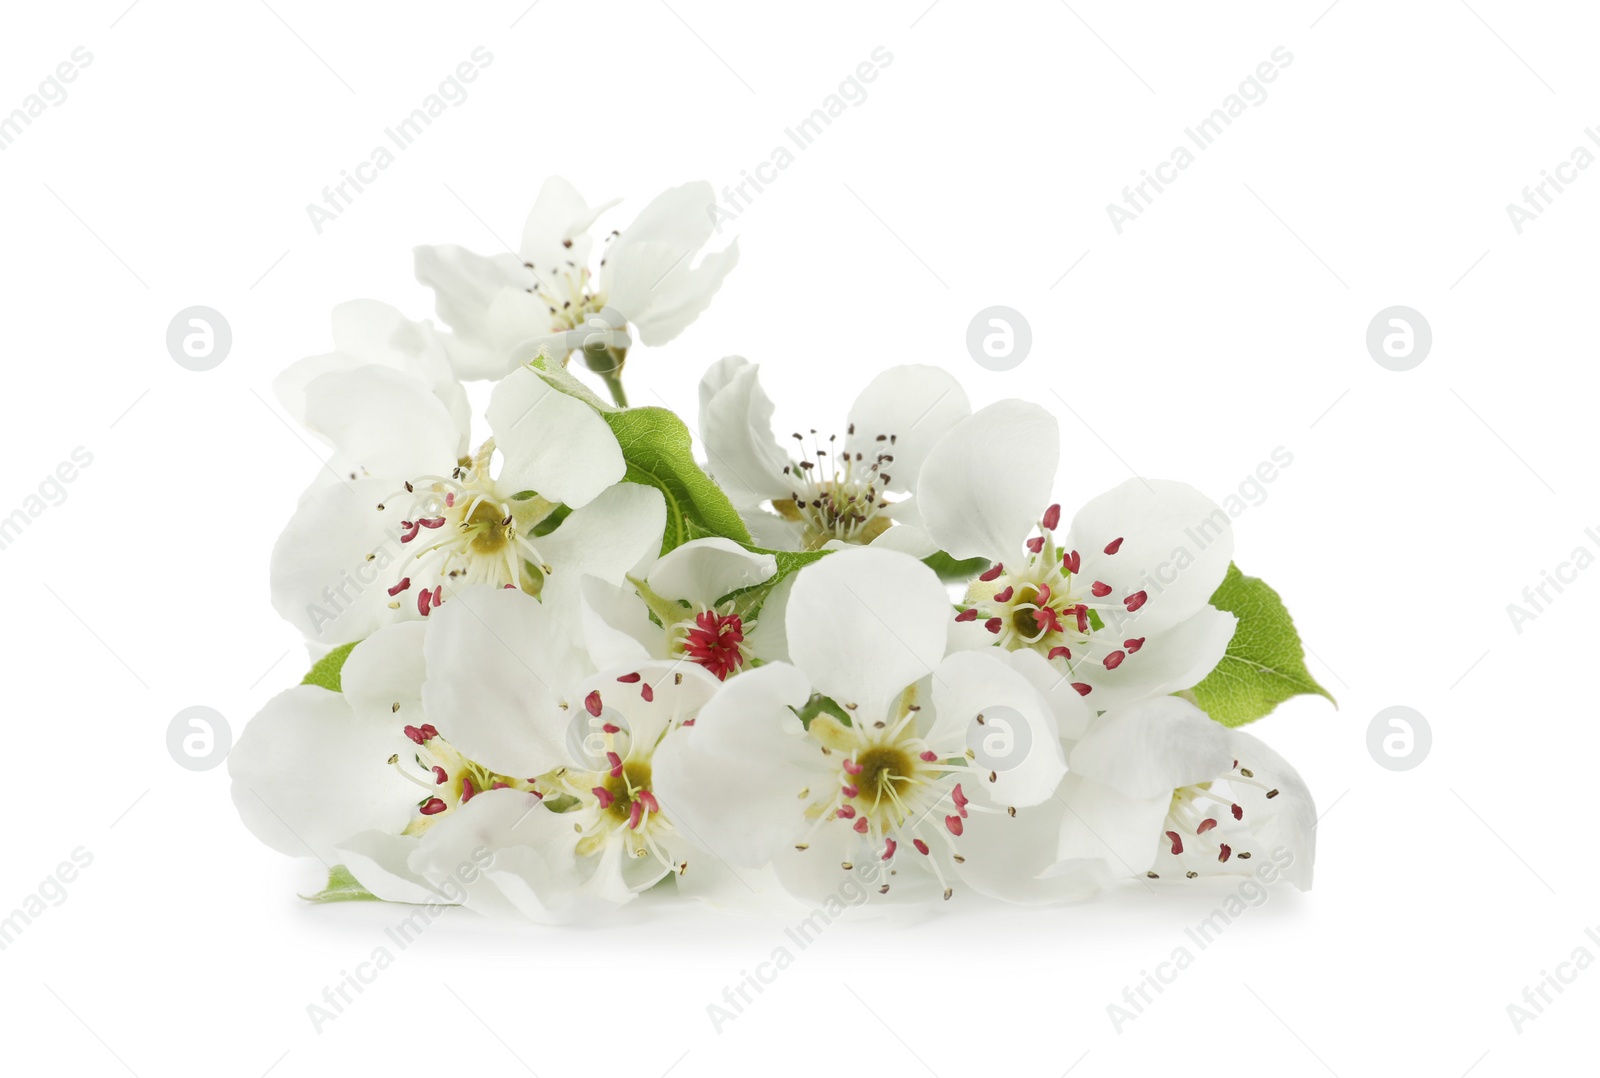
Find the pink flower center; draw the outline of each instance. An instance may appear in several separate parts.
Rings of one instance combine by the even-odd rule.
[[[745,660],[742,644],[744,639],[743,623],[736,614],[720,615],[711,610],[699,614],[692,625],[685,630],[683,650],[690,659],[708,670],[722,680],[737,672]]]

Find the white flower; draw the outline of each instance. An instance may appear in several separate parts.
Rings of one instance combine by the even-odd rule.
[[[570,606],[575,621],[579,581],[587,573],[618,583],[633,566],[658,548],[665,523],[664,499],[654,488],[619,482],[626,469],[614,434],[589,405],[553,389],[531,369],[518,369],[495,386],[485,415],[494,438],[466,457],[467,432],[422,377],[371,363],[317,375],[300,390],[309,427],[330,442],[355,479],[317,483],[306,493],[273,551],[272,576],[274,606],[316,645],[335,645],[364,637],[382,624],[430,613],[454,588],[476,583],[515,587]],[[549,534],[536,534],[563,503],[573,511]]]
[[[1056,862],[1045,874],[1058,877],[1111,878],[1143,874],[1153,879],[1192,879],[1205,876],[1250,874],[1265,858],[1275,862],[1288,880],[1304,891],[1310,888],[1313,872],[1316,811],[1310,794],[1297,772],[1272,750],[1251,735],[1221,726],[1183,699],[1168,696],[1142,701],[1104,713],[1070,751],[1070,772],[1061,791],[1067,808],[1061,823]]]
[[[934,444],[971,410],[966,394],[951,375],[932,366],[910,365],[890,368],[872,381],[849,408],[843,432],[794,432],[781,446],[772,426],[774,405],[759,383],[757,365],[732,355],[711,366],[701,382],[699,428],[710,472],[724,489],[760,544],[772,549],[820,549],[831,543],[866,544],[876,541],[897,522],[917,522],[917,501],[909,496]],[[910,551],[926,556],[932,549]]]
[[[590,652],[600,665],[618,665],[656,659],[685,658],[723,680],[741,670],[752,657],[757,621],[740,615],[736,601],[718,602],[733,592],[763,583],[773,577],[778,567],[773,555],[753,552],[726,538],[710,537],[690,541],[673,549],[655,562],[641,580],[635,579],[618,586],[592,576],[583,581],[584,632]]]
[[[446,891],[444,878],[421,876],[408,866],[419,837],[440,816],[492,782],[480,768],[448,749],[422,711],[423,624],[413,623],[384,628],[353,649],[341,670],[342,693],[302,684],[275,697],[246,726],[228,758],[233,800],[246,826],[267,846],[291,856],[313,856],[329,867],[344,864],[365,888],[382,898],[413,903],[460,899]]]
[[[573,645],[564,621],[546,605],[514,592],[473,587],[430,622],[425,645],[429,676],[422,693],[428,712],[452,750],[481,763],[488,775],[532,775],[525,786],[514,782],[473,796],[429,829],[411,863],[419,875],[447,872],[481,845],[495,854],[480,883],[469,890],[468,905],[510,909],[539,921],[569,919],[597,906],[621,904],[668,873],[686,871],[685,845],[653,788],[652,763],[659,746],[710,699],[721,682],[691,663],[651,662],[596,673],[586,655]]]
[[[801,896],[823,895],[836,888],[855,863],[877,858],[896,866],[896,888],[918,897],[952,893],[951,874],[963,858],[961,837],[968,817],[981,812],[1004,814],[1050,797],[1065,770],[1056,714],[1031,683],[998,653],[967,650],[945,656],[947,598],[933,571],[902,552],[846,548],[800,571],[787,605],[787,638],[793,663],[773,662],[730,680],[700,712],[693,727],[681,730],[656,753],[655,787],[690,834],[735,867],[772,864],[787,888]],[[996,761],[972,747],[985,712],[1007,715],[1023,749]],[[819,713],[805,730],[793,710],[806,705],[814,689],[841,705],[850,722]]]
[[[1056,421],[1035,404],[1003,400],[959,423],[931,450],[916,489],[925,528],[934,545],[959,559],[982,557],[993,565],[971,584],[956,621],[983,627],[1001,648],[1035,650],[1060,668],[1097,709],[1194,687],[1219,662],[1232,636],[1237,618],[1208,604],[1230,565],[1233,541],[1230,519],[1222,509],[1188,485],[1162,480],[1132,479],[1089,501],[1076,513],[1064,538],[1057,538],[1061,506],[1047,505],[1059,458]]]
[[[519,252],[483,256],[454,245],[416,248],[417,279],[435,291],[438,315],[454,332],[446,343],[461,378],[500,378],[515,367],[514,349],[531,340],[543,340],[548,352],[562,361],[592,333],[616,351],[626,350],[628,323],[650,347],[665,344],[682,332],[707,306],[738,259],[737,243],[692,261],[712,236],[713,226],[705,208],[716,202],[709,183],[697,182],[671,188],[650,202],[627,228],[611,237],[597,276],[590,271],[590,225],[616,201],[592,208],[565,179],[547,179],[525,224]]]

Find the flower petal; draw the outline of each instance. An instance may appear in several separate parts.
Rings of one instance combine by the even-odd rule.
[[[1176,788],[1212,780],[1228,769],[1233,758],[1227,729],[1184,700],[1169,696],[1140,701],[1103,714],[1071,751],[1069,766],[1073,772],[1113,787],[1134,798],[1169,797]]]
[[[906,554],[869,547],[836,551],[800,571],[789,600],[786,623],[789,651],[794,660],[812,679],[817,689],[846,707],[860,707],[862,716],[877,719],[887,714],[890,702],[909,685],[929,675],[944,655],[950,601],[933,570]]]
[[[941,746],[955,741],[975,752],[974,766],[988,769],[993,777],[983,788],[998,805],[1016,807],[1033,806],[1051,797],[1067,770],[1055,714],[1033,685],[994,649],[982,651],[963,651],[947,656],[934,671],[932,693],[936,718],[927,736],[930,744]]]
[[[1132,637],[1178,624],[1205,607],[1225,576],[1233,551],[1232,523],[1226,512],[1200,492],[1186,484],[1158,479],[1132,479],[1089,501],[1074,516],[1066,545],[1081,552],[1081,577],[1110,584],[1117,600],[1142,590],[1148,598],[1134,617],[1116,619],[1116,632],[1126,627]],[[1113,554],[1104,553],[1107,547],[1121,539]]]
[[[737,507],[753,507],[766,500],[790,498],[795,486],[784,474],[791,464],[788,456],[779,446],[773,434],[774,405],[759,383],[759,367],[737,357],[728,357],[712,367],[702,383],[702,402],[699,423],[702,444],[708,459],[707,468]],[[705,395],[706,386],[720,383],[708,399]]]
[[[1090,660],[1074,664],[1071,679],[1091,686],[1091,699],[1096,707],[1107,711],[1143,698],[1161,696],[1195,687],[1222,661],[1236,628],[1237,617],[1207,604],[1187,620],[1165,629],[1147,631],[1137,652],[1129,654],[1115,669],[1107,669],[1102,661]],[[1146,633],[1136,617],[1126,622],[1130,633]]]
[[[730,679],[699,713],[693,726],[677,730],[656,752],[653,763],[654,789],[666,813],[694,842],[734,866],[754,868],[767,864],[775,850],[794,841],[806,824],[798,791],[815,781],[827,781],[816,745],[807,739],[792,709],[802,706],[810,696],[811,684],[801,671],[785,663],[771,663]]]
[[[734,591],[753,586],[769,579],[777,572],[777,560],[770,554],[752,552],[732,540],[719,537],[710,537],[691,541],[675,548],[661,557],[649,571],[647,582],[655,593],[667,599],[681,600],[707,607]]]
[[[600,214],[619,203],[619,199],[591,207],[574,187],[562,177],[551,176],[543,183],[523,229],[520,250],[524,260],[532,264],[535,272],[549,275],[572,263],[579,267],[588,266],[591,242],[588,231]]]
[[[933,447],[951,428],[972,413],[967,395],[955,378],[942,368],[921,364],[891,367],[874,378],[855,400],[848,414],[847,452],[869,461],[886,452],[894,459],[882,469],[892,477],[887,489],[902,491],[915,490],[917,478]]]
[[[494,389],[486,414],[503,461],[495,483],[507,492],[535,491],[543,497],[576,508],[586,504],[623,477],[626,467],[618,441],[605,421],[590,406],[551,387],[530,368],[520,368],[505,377]]]
[[[1059,457],[1059,429],[1054,417],[1037,405],[1019,400],[1002,400],[983,409],[956,425],[932,448],[917,484],[917,502],[926,528],[934,542],[957,559],[980,557],[998,560],[1014,556],[1048,504]]]
[[[314,378],[305,387],[306,427],[334,446],[335,456],[329,467],[339,474],[364,471],[374,476],[398,481],[448,468],[467,450],[467,431],[459,426],[449,408],[418,378],[384,366],[371,364],[356,368],[333,371]]]
[[[564,617],[576,619],[582,579],[590,575],[617,585],[659,553],[666,519],[665,501],[656,488],[623,481],[608,488],[588,504],[571,512],[556,530],[538,540],[538,548],[554,569],[547,575],[539,597]]]

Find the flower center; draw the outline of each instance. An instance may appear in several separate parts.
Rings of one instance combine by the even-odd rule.
[[[682,638],[678,642],[678,649],[690,659],[708,670],[722,680],[737,672],[746,660],[744,624],[739,616],[707,610],[700,613],[691,621],[680,622],[674,632]]]
[[[547,305],[554,330],[576,329],[605,307],[605,296],[590,292],[591,274],[587,267],[569,261],[560,266],[537,268],[531,263],[523,263],[535,279],[534,285],[525,290]]]
[[[405,779],[429,792],[418,804],[418,816],[409,823],[404,833],[410,835],[421,834],[439,817],[453,812],[479,793],[491,789],[515,788],[542,797],[543,792],[535,788],[535,780],[515,779],[495,773],[462,755],[430,723],[419,726],[405,725],[404,734],[418,746],[413,760],[418,770],[411,770],[402,763],[398,754],[390,757],[389,762]]]
[[[892,525],[885,488],[892,478],[884,469],[893,462],[894,435],[879,434],[874,438],[879,450],[872,456],[837,449],[837,435],[830,436],[825,449],[812,429],[809,450],[804,436],[796,432],[793,436],[799,446],[799,457],[783,470],[795,485],[790,499],[773,501],[774,510],[787,519],[802,524],[802,547],[808,550],[818,550],[833,539],[854,544],[867,544]]]
[[[1011,567],[999,562],[973,581],[956,621],[980,621],[997,639],[998,645],[1012,650],[1033,649],[1051,660],[1062,659],[1071,673],[1081,663],[1092,662],[1112,671],[1143,647],[1144,639],[1116,631],[1121,618],[1143,606],[1148,596],[1142,590],[1119,598],[1110,584],[1080,578],[1081,557],[1077,551],[1062,552],[1055,545],[1053,531],[1059,523],[1060,507],[1052,504],[1041,518],[1038,535],[1027,541],[1025,560]],[[1119,537],[1107,545],[1104,552],[1114,556],[1123,541]],[[1084,696],[1092,687],[1080,680],[1071,684]]]
[[[1241,847],[1252,837],[1247,830],[1238,826],[1244,817],[1244,807],[1232,796],[1223,796],[1213,781],[1174,789],[1163,828],[1164,844],[1157,860],[1158,867],[1165,864],[1169,872],[1181,872],[1185,878],[1193,879],[1203,874],[1201,870],[1214,863],[1224,864],[1235,858],[1245,860],[1252,858],[1252,851]],[[1247,791],[1263,791],[1268,801],[1278,796],[1279,791],[1258,780],[1251,769],[1234,760],[1232,767],[1221,779],[1230,795],[1241,795]],[[1160,878],[1160,873],[1153,868],[1146,873],[1149,878]]]
[[[906,690],[897,706],[897,719],[863,725],[855,714],[850,726],[825,713],[810,721],[809,729],[825,756],[840,758],[835,788],[817,791],[809,787],[799,792],[813,825],[796,849],[807,850],[816,831],[824,826],[849,827],[880,860],[892,861],[903,842],[925,858],[943,888],[947,900],[952,894],[938,859],[931,856],[931,845],[944,842],[948,855],[957,863],[964,861],[955,844],[971,811],[1001,811],[970,803],[960,779],[995,782],[995,773],[978,765],[965,741],[965,731],[952,727],[946,741],[933,745],[917,731],[920,707],[913,702],[913,690]],[[848,872],[854,865],[846,861],[841,867]]]
[[[556,507],[538,496],[520,499],[504,496],[488,472],[494,443],[486,443],[470,461],[465,460],[447,476],[423,476],[405,484],[404,494],[409,500],[399,538],[413,556],[405,562],[401,578],[390,590],[390,608],[399,609],[403,592],[415,590],[417,609],[425,616],[444,600],[443,585],[461,586],[480,583],[518,588],[536,595],[550,569],[531,540],[532,529]]]

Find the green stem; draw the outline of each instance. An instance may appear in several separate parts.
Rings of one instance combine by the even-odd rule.
[[[618,407],[627,408],[628,404],[625,391],[620,376],[620,371],[608,374],[603,374],[601,377],[613,400]]]

